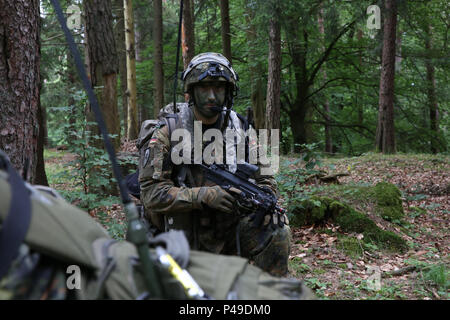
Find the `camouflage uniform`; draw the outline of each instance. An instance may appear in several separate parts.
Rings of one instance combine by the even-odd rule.
[[[71,297],[66,286],[66,276],[62,264],[55,261],[30,250],[27,245],[22,244],[18,256],[13,263],[7,275],[0,282],[0,300],[63,300]]]
[[[282,228],[270,229],[262,235],[261,230],[256,229],[248,217],[241,217],[237,211],[233,215],[200,207],[197,200],[201,187],[210,185],[205,181],[201,169],[195,166],[189,166],[192,173],[193,185],[179,186],[175,184],[177,174],[180,167],[172,164],[170,155],[171,147],[168,127],[160,122],[150,139],[140,148],[139,178],[141,189],[141,199],[146,209],[147,218],[160,228],[183,230],[194,249],[216,253],[231,255],[237,254],[237,237],[239,237],[241,255],[254,261],[258,267],[274,275],[283,276],[288,273],[287,263],[290,250],[290,228],[286,225]],[[191,108],[188,104],[177,104],[179,108],[180,126],[192,133],[193,123],[195,117]],[[257,179],[256,184],[268,187],[277,195],[277,186],[273,176],[267,175]],[[232,110],[228,127],[242,127],[242,123]],[[165,219],[165,226],[160,222]]]

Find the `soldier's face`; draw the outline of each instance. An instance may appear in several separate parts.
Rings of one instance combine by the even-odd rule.
[[[197,84],[194,88],[195,106],[200,114],[207,118],[211,118],[215,116],[220,112],[225,100],[226,88],[226,83],[217,81],[219,82],[209,82],[201,83]]]

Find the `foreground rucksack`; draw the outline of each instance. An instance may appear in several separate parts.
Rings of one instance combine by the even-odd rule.
[[[31,220],[24,242],[14,262],[6,276],[0,279],[0,299],[43,299],[47,298],[60,299],[72,298],[77,299],[127,299],[150,298],[143,284],[143,275],[134,245],[126,241],[116,241],[109,236],[105,229],[86,213],[68,203],[60,197],[27,184],[28,195],[31,201]],[[314,296],[299,280],[274,277],[251,265],[243,258],[191,251],[186,269],[208,296],[217,299],[308,299]],[[0,228],[2,227],[11,206],[11,187],[8,181],[8,174],[0,168]],[[184,298],[177,288],[177,281],[167,273],[161,272],[162,282],[167,289],[164,298],[171,299]],[[149,249],[154,257],[155,250]]]

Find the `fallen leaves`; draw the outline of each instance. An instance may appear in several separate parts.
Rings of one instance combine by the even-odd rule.
[[[423,250],[416,252],[414,255],[417,257],[421,256],[428,252],[429,251]]]

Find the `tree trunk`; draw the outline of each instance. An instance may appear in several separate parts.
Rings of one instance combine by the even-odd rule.
[[[246,21],[248,25],[246,34],[249,47],[249,69],[251,77],[251,99],[254,123],[257,130],[265,127],[265,109],[264,84],[262,72],[263,70],[261,63],[255,64],[254,63],[259,60],[257,56],[256,50],[257,32],[256,27],[253,21],[255,17],[255,11],[251,9],[248,3],[251,0],[247,0]]]
[[[281,79],[281,34],[279,18],[279,8],[275,8],[274,16],[269,20],[269,44],[268,67],[268,78],[266,104],[266,129],[280,129],[280,109]]]
[[[47,144],[48,140],[47,127],[46,109],[42,106],[39,95],[38,104],[38,110],[37,114],[39,131],[38,135],[37,148],[37,156],[36,173],[34,179],[32,179],[32,183],[38,185],[49,186],[47,176],[46,177],[44,154],[44,148]],[[40,78],[39,85],[39,92],[41,92],[42,86],[42,82]],[[39,24],[39,35],[41,30]],[[40,46],[39,49],[39,57],[40,55]]]
[[[382,65],[380,81],[379,106],[379,110],[378,123],[376,137],[376,148],[383,153],[388,154],[396,152],[395,143],[394,116],[394,91],[395,69],[396,35],[397,13],[396,0],[385,0],[385,6],[386,10],[384,16],[384,34],[382,54]]]
[[[128,113],[127,90],[127,72],[126,61],[125,36],[124,15],[123,11],[124,9],[124,5],[123,0],[115,0],[115,9],[117,10],[116,33],[116,37],[117,49],[119,64],[120,86],[120,94],[122,101],[122,118],[124,130],[124,135],[127,136],[128,129]]]
[[[439,123],[438,104],[436,95],[436,91],[435,74],[434,67],[431,60],[432,42],[432,26],[428,24],[426,32],[426,41],[425,46],[427,51],[428,57],[425,61],[426,69],[427,87],[428,101],[428,105],[430,121],[430,129],[432,134],[430,144],[431,151],[434,155],[440,151],[439,134]]]
[[[328,100],[325,95],[323,104],[324,108],[325,134],[325,152],[332,154],[333,152],[333,148],[331,128],[330,121],[330,109]],[[319,30],[322,36],[323,41],[325,41],[325,31],[323,17],[323,6],[319,11],[318,20]],[[324,81],[325,83],[327,80],[327,75],[326,70],[324,65],[322,70]],[[324,50],[324,45],[321,49]]]
[[[116,138],[112,138],[111,141],[115,149],[118,149],[120,145],[120,124],[117,103],[117,83],[118,61],[112,21],[111,1],[91,0],[84,2],[86,17],[86,27],[87,43],[89,59],[89,67],[91,83],[95,90],[99,99],[100,108],[102,112],[109,133],[117,135]],[[97,127],[96,132],[100,134]],[[93,115],[88,115],[89,119]]]
[[[163,60],[163,34],[162,11],[162,0],[153,0],[154,4],[154,26],[153,30],[154,52],[154,99],[153,115],[155,119],[158,115],[160,110],[164,105],[164,83]]]
[[[356,101],[356,105],[358,112],[358,124],[361,125],[363,124],[364,116],[364,114],[363,103],[361,102],[358,103],[358,98],[360,95],[361,90],[361,86],[358,82],[357,87]],[[360,28],[357,33],[358,44],[359,43],[360,43],[362,39],[363,35],[363,32]],[[363,53],[361,52],[359,56],[359,64],[360,70],[363,70],[363,63],[362,56],[363,58]]]
[[[396,47],[395,66],[395,70],[396,72],[400,72],[401,71],[402,53],[402,30],[398,31],[396,38]]]
[[[37,148],[39,129],[38,114],[40,91],[39,93],[40,73],[40,37],[39,32],[40,28],[39,1],[35,0],[0,0],[0,115],[0,147],[9,157],[14,168],[20,172],[27,171],[31,182],[35,180],[37,160]]]
[[[137,139],[139,130],[138,125],[138,117],[136,103],[136,75],[135,54],[135,50],[134,29],[132,0],[124,0],[125,33],[127,58],[127,82],[128,104],[128,129],[127,136],[129,140],[133,140]]]
[[[67,63],[66,75],[67,81],[67,85],[68,105],[70,109],[69,111],[68,118],[69,125],[65,133],[68,144],[71,145],[77,138],[74,132],[77,130],[76,125],[76,105],[75,107],[76,102],[74,96],[76,89],[77,91],[76,84],[76,71],[74,62],[70,55],[69,51],[66,55]]]
[[[192,13],[192,9],[193,5],[192,0],[184,0],[183,10],[182,31],[182,55],[183,59],[184,69],[186,69],[189,63],[195,55],[195,32]]]
[[[297,108],[293,108],[289,113],[291,128],[295,145],[294,146],[294,152],[301,152],[302,148],[299,146],[307,143],[307,138],[306,125],[307,127],[306,119],[306,115],[309,108],[305,103],[309,103],[303,98],[306,97],[306,93],[303,93],[295,100],[294,105]]]
[[[221,29],[222,43],[223,53],[226,58],[232,63],[231,42],[230,22],[229,9],[229,1],[227,0],[218,0],[221,14]]]
[[[48,181],[45,170],[44,152],[45,138],[45,120],[46,120],[44,115],[45,109],[43,109],[39,98],[38,105],[38,113],[37,113],[39,128],[40,128],[38,136],[37,149],[37,157],[36,174],[33,180],[32,178],[32,183],[38,185],[49,186]]]
[[[294,152],[300,152],[301,148],[300,145],[307,143],[306,116],[310,107],[308,95],[310,85],[308,81],[308,75],[309,73],[306,64],[306,60],[308,37],[306,30],[303,30],[303,42],[299,37],[300,32],[297,30],[301,30],[297,19],[293,18],[290,18],[287,24],[286,32],[289,49],[292,61],[296,61],[293,66],[295,81],[295,91],[296,95],[294,101],[290,104],[289,115],[294,143]]]

